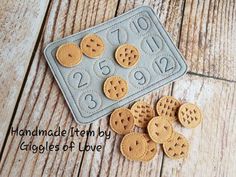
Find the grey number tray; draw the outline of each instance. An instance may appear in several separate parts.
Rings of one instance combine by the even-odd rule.
[[[91,28],[61,39],[51,43],[46,47],[44,53],[47,61],[58,83],[76,121],[80,123],[90,123],[111,113],[114,109],[125,105],[158,88],[177,79],[186,73],[187,66],[183,58],[163,27],[152,9],[146,5],[132,10],[106,22]],[[73,42],[79,45],[82,38],[86,35],[94,33],[101,37],[105,44],[105,51],[102,56],[97,59],[91,59],[83,55],[82,61],[74,67],[70,68],[64,67],[58,63],[55,56],[57,48],[61,45],[68,42]],[[105,96],[103,90],[103,84],[106,78],[113,75],[118,75],[127,81],[129,90],[126,96],[122,99],[118,101],[112,101]],[[123,68],[115,62],[114,54],[117,47],[124,43],[128,43],[137,47],[140,52],[140,59],[136,66],[128,69]]]

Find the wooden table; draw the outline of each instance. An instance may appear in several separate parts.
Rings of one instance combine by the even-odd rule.
[[[0,108],[0,142],[1,156],[0,177],[15,176],[80,176],[84,177],[91,176],[119,176],[150,177],[154,176],[207,177],[217,176],[222,177],[232,177],[236,175],[236,55],[236,0],[162,0],[152,1],[146,0],[58,0],[22,1],[2,0],[0,8]],[[154,160],[148,163],[132,162],[125,159],[119,151],[120,136],[112,132],[111,138],[107,140],[103,137],[81,137],[15,136],[10,135],[11,127],[22,129],[34,129],[38,127],[44,129],[51,129],[76,127],[82,130],[92,130],[97,131],[99,127],[103,130],[109,130],[108,119],[104,118],[89,125],[77,125],[73,118],[43,55],[43,50],[48,43],[55,40],[82,30],[108,20],[133,8],[144,4],[152,6],[167,30],[186,59],[190,69],[187,75],[177,81],[142,98],[153,105],[162,95],[172,95],[179,99],[196,103],[203,109],[204,119],[201,125],[194,129],[187,129],[175,124],[175,129],[185,135],[190,142],[190,152],[188,158],[184,160],[172,160],[166,157],[161,150]],[[19,144],[23,141],[39,145],[46,142],[63,145],[73,140],[77,145],[86,143],[91,145],[100,144],[104,146],[101,152],[59,151],[46,152],[41,154],[30,151],[23,151],[19,149]]]

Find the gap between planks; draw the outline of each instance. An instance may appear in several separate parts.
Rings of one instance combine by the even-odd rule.
[[[217,80],[224,81],[232,83],[236,83],[236,81],[232,80],[230,80],[218,77],[205,75],[203,74],[197,73],[190,71],[188,71],[187,74],[192,75],[199,76],[200,77],[209,78]]]

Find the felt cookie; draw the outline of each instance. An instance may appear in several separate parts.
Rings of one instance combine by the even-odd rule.
[[[190,128],[194,128],[198,125],[199,125],[202,120],[202,115],[201,110],[195,105],[190,103],[186,103],[182,105],[181,105],[178,112],[178,118],[181,124],[185,127]]]
[[[133,104],[131,108],[131,112],[133,113],[135,120],[135,125],[139,127],[143,128],[147,127],[148,122],[155,116],[155,113],[152,107],[147,103],[143,101],[139,101],[134,104]]]
[[[120,77],[118,76],[112,76],[108,78],[107,78],[104,83],[103,89],[106,96],[108,98],[112,100],[119,100],[125,96],[127,94],[128,90],[128,85],[126,81]]]
[[[105,47],[103,40],[97,35],[95,34],[88,34],[90,35],[86,35],[82,40],[80,44],[80,47],[83,53],[87,56],[91,58],[96,58],[102,55],[104,51]]]
[[[139,133],[131,132],[133,133],[126,134],[123,138],[121,142],[120,147],[121,152],[127,159],[132,160],[139,160],[146,154],[147,150],[147,142],[143,134]]]
[[[62,65],[66,67],[72,67],[80,63],[80,62],[82,58],[82,53],[80,49],[76,44],[72,43],[68,43],[61,45],[57,50],[56,54],[56,58],[58,62]]]
[[[138,61],[140,57],[140,55],[138,49],[134,46],[130,44],[122,44],[124,45],[120,45],[116,50],[115,54],[115,58],[118,64],[125,68],[129,68],[135,65]]]
[[[156,106],[156,110],[158,114],[158,115],[163,116],[165,116],[169,121],[173,121],[177,120],[178,112],[178,110],[180,106],[180,102],[178,100],[171,96],[166,96],[162,97],[157,103]]]
[[[113,131],[119,134],[126,134],[132,131],[132,130],[134,126],[134,117],[130,110],[126,108],[119,108],[115,110],[114,110],[111,115],[110,118],[110,125]]]
[[[155,117],[150,120],[147,127],[148,133],[151,139],[155,142],[161,144],[168,140],[171,137],[173,130],[171,123],[164,117],[162,116],[157,116],[159,117]]]
[[[148,134],[144,133],[143,134],[143,135],[145,138],[147,142],[147,151],[146,153],[143,157],[142,156],[140,160],[143,161],[149,161],[153,159],[156,154],[157,154],[158,150],[157,144],[153,141],[151,139]]]
[[[174,131],[170,139],[164,143],[163,142],[163,147],[165,154],[169,157],[173,159],[177,159],[182,158],[187,156],[189,148],[189,144],[187,139],[182,135]]]

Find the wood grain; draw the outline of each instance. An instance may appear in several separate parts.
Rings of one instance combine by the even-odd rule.
[[[186,0],[184,12],[184,15],[179,48],[183,54],[186,58],[190,68],[190,71],[218,78],[222,78],[228,80],[232,80],[236,81],[236,58],[235,54],[236,42],[236,35],[235,37],[236,29],[236,15],[235,0],[222,1],[224,0],[206,0],[202,1],[194,0]]]
[[[110,139],[105,141],[104,138],[96,137],[89,137],[87,143],[93,145],[97,144],[101,144],[104,146],[101,152],[87,152],[84,154],[84,158],[79,176],[83,177],[84,176],[141,176],[139,177],[148,176],[159,176],[162,163],[163,152],[161,152],[152,162],[148,163],[132,162],[124,158],[120,153],[119,146],[122,136],[116,135],[113,131]],[[177,44],[179,38],[180,30],[180,26],[182,14],[181,14],[183,6],[183,1],[175,0],[177,1],[166,1],[163,3],[160,1],[145,1],[143,5],[150,5],[154,8],[156,12],[162,12],[158,14],[158,15],[165,26],[167,30],[175,41]],[[155,91],[141,99],[143,99],[149,103],[154,106],[154,104],[161,95],[171,95],[171,84],[170,84],[159,91]],[[119,4],[118,10],[118,14],[121,14],[137,6],[142,5],[143,1],[126,1],[122,0]],[[98,122],[94,122],[90,128],[96,132],[100,128],[104,130],[111,131],[109,127],[109,118],[107,117]],[[137,129],[137,131],[142,131],[141,129]]]
[[[175,97],[189,102],[196,103],[202,109],[203,115],[203,122],[197,127],[193,129],[182,128],[178,123],[175,127],[175,130],[186,136],[190,143],[190,150],[188,158],[185,160],[171,160],[165,156],[163,163],[162,172],[161,176],[170,177],[176,176],[187,177],[191,176],[196,177],[202,176],[206,177],[219,176],[230,177],[235,176],[236,170],[235,160],[236,156],[236,122],[235,118],[236,112],[235,108],[236,106],[236,83],[231,83],[212,79],[193,76],[188,76],[174,84],[173,93]]]
[[[42,1],[33,1],[29,3],[28,1],[24,1],[2,0],[0,8],[0,50],[1,48],[0,57],[0,84],[1,82],[0,91],[0,122],[1,120],[0,129],[0,149],[2,149],[3,144],[10,121],[17,101],[26,71],[28,67],[33,50],[47,9],[48,5],[48,0]],[[34,25],[31,25],[33,21]]]
[[[21,129],[32,129],[39,128],[55,130],[59,128],[68,130],[73,127],[83,130],[93,130],[97,132],[99,128],[103,130],[111,131],[111,139],[107,140],[103,137],[50,137],[8,136],[7,141],[0,164],[0,176],[92,176],[146,176],[150,177],[159,176],[207,176],[235,176],[236,170],[235,162],[236,152],[235,148],[236,136],[235,110],[236,104],[236,83],[231,81],[236,79],[236,60],[233,54],[235,46],[235,1],[211,0],[202,1],[192,0],[168,0],[164,1],[158,0],[122,0],[118,1],[106,0],[94,0],[90,1],[82,0],[51,1],[41,37],[31,66],[18,104],[12,126]],[[119,145],[122,137],[114,133],[109,127],[107,117],[90,125],[77,125],[73,119],[70,112],[45,60],[42,52],[46,45],[50,42],[100,23],[140,5],[148,5],[152,6],[176,44],[186,57],[190,67],[190,73],[202,75],[202,77],[188,75],[174,84],[170,84],[142,98],[153,106],[160,96],[172,94],[183,101],[195,102],[202,108],[204,115],[203,123],[195,129],[185,129],[176,123],[175,130],[183,133],[189,140],[191,145],[189,157],[185,160],[174,161],[166,158],[161,150],[152,162],[146,163],[127,161],[119,151]],[[2,61],[7,55],[12,61],[5,60],[0,66],[0,78],[3,83],[4,88],[0,87],[0,91],[4,92],[0,97],[0,118],[3,123],[0,127],[0,142],[2,142],[9,124],[16,101],[37,37],[47,6],[43,0],[40,5],[33,3],[17,3],[10,1],[3,1],[0,11],[1,30],[6,30],[3,34],[7,34],[5,38],[1,38],[0,44],[7,53],[1,52],[0,57]],[[73,140],[76,144],[76,150],[63,152],[63,151],[39,153],[28,152],[19,150],[19,144],[24,141],[39,145],[47,142],[61,145],[68,144]],[[102,152],[79,152],[78,147],[79,143],[91,145],[103,145]],[[6,75],[5,72],[12,69],[18,70]],[[28,29],[21,28],[26,24]],[[13,3],[13,11],[9,8]],[[18,17],[21,24],[16,23]],[[34,27],[30,22],[34,19]],[[135,131],[144,131],[136,128]],[[13,50],[11,46],[17,46]],[[14,56],[20,56],[23,60]],[[207,77],[221,78],[213,79]]]
[[[93,26],[103,21],[113,17],[117,6],[117,1],[105,1],[101,0],[89,1],[64,0],[62,1],[53,1],[50,5],[49,11],[44,28],[44,30],[31,67],[27,79],[12,126],[15,128],[33,130],[37,127],[40,129],[54,130],[59,127],[68,129],[71,127],[76,127],[81,130],[85,129],[85,130],[89,129],[89,125],[85,126],[76,124],[72,117],[61,93],[54,79],[43,55],[43,50],[48,43],[69,34],[77,32],[88,27]],[[24,141],[28,143],[30,142],[37,145],[44,144],[47,142],[62,145],[69,143],[73,140],[76,145],[76,149],[78,149],[79,142],[85,144],[86,138],[68,137],[47,137],[37,136],[39,137],[26,136],[22,137],[9,135],[7,141],[4,151],[0,167],[0,176],[73,176],[77,176],[83,153],[77,150],[71,151],[59,151],[45,152],[41,154],[30,151],[23,151],[19,150],[19,144]]]

